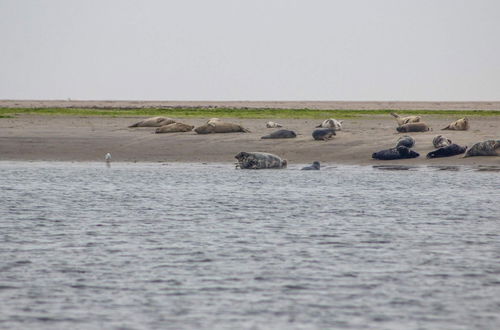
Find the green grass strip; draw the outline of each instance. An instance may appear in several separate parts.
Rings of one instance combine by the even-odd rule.
[[[435,115],[458,116],[500,116],[500,110],[390,110],[326,110],[304,109],[274,109],[264,108],[260,109],[248,108],[146,108],[139,109],[135,108],[102,109],[98,108],[0,108],[0,118],[4,118],[19,114],[55,115],[78,116],[108,116],[113,117],[142,116],[146,117],[153,116],[183,117],[198,118],[207,118],[214,117],[225,118],[284,119],[303,119],[344,118],[352,118],[365,116],[382,115],[387,115],[392,112],[396,112],[401,115]]]

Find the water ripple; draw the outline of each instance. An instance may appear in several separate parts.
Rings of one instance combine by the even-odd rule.
[[[210,328],[225,329],[248,328],[283,329],[324,328],[389,329],[413,328],[494,329],[500,327],[500,265],[500,225],[498,214],[500,177],[496,167],[412,167],[390,166],[375,167],[336,166],[311,174],[293,169],[278,171],[240,171],[229,165],[162,164],[114,164],[108,169],[104,164],[62,163],[0,163],[0,226],[0,298],[3,303],[0,313],[0,323],[7,328],[93,329]]]

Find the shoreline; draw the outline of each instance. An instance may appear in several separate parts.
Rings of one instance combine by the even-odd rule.
[[[0,118],[0,161],[58,161],[81,162],[104,162],[105,153],[112,153],[112,162],[191,163],[234,163],[234,156],[241,151],[257,151],[273,153],[288,160],[289,164],[309,164],[316,160],[329,165],[394,166],[453,166],[457,165],[476,166],[500,166],[500,157],[478,157],[462,158],[463,155],[427,160],[424,155],[433,150],[432,138],[441,133],[457,144],[470,146],[474,143],[490,139],[499,139],[500,116],[482,117],[469,117],[472,127],[467,131],[443,131],[439,129],[458,118],[454,116],[438,116],[424,115],[422,119],[432,127],[433,131],[418,133],[408,133],[417,140],[414,150],[421,154],[419,158],[387,161],[372,160],[371,153],[393,147],[402,133],[397,133],[395,119],[388,115],[363,116],[344,120],[343,128],[331,141],[313,141],[311,133],[322,120],[314,119],[290,119],[276,120],[286,128],[298,133],[297,138],[263,140],[259,138],[277,129],[265,128],[266,119],[236,119],[224,118],[224,121],[235,122],[249,129],[252,133],[234,133],[199,135],[194,132],[162,134],[154,134],[154,128],[128,128],[127,126],[144,117],[95,117],[73,116],[19,115],[12,118]],[[203,124],[209,118],[174,118],[180,121],[196,126]]]

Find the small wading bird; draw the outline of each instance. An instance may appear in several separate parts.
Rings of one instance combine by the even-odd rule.
[[[111,154],[109,153],[108,152],[105,156],[105,160],[108,164],[111,160]]]

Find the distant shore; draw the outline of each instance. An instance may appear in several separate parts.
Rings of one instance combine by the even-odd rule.
[[[111,153],[113,161],[124,162],[201,162],[233,163],[235,154],[242,151],[258,151],[274,153],[288,160],[290,164],[305,164],[317,160],[324,164],[373,165],[500,165],[500,157],[480,157],[462,158],[462,155],[452,157],[426,160],[425,155],[434,149],[432,145],[433,136],[443,134],[457,144],[471,146],[475,143],[490,139],[500,139],[500,116],[469,116],[471,128],[467,131],[444,131],[440,129],[460,117],[456,115],[422,115],[423,119],[433,130],[428,132],[408,134],[415,138],[416,144],[414,150],[420,153],[420,158],[391,161],[377,161],[370,158],[373,152],[393,147],[401,134],[396,132],[396,122],[389,114],[366,115],[345,119],[343,128],[334,139],[326,142],[312,140],[311,133],[322,120],[314,119],[284,119],[276,120],[286,128],[296,131],[298,137],[293,139],[263,140],[259,138],[275,130],[264,127],[267,119],[224,118],[224,120],[240,124],[251,131],[251,133],[237,133],[198,135],[194,132],[163,134],[154,134],[154,128],[128,128],[128,126],[145,117],[121,117],[44,115],[23,114],[0,119],[0,161],[103,161],[106,153]],[[196,126],[203,124],[209,118],[174,118],[179,121]]]
[[[346,110],[380,110],[384,109],[393,110],[500,110],[500,101],[460,102],[452,102],[448,101],[440,102],[386,101],[130,101],[110,100],[106,101],[92,100],[69,100],[0,100],[0,108],[100,108],[104,109],[157,108],[193,107],[206,108],[261,108],[284,109],[310,109],[325,110],[329,109]]]

